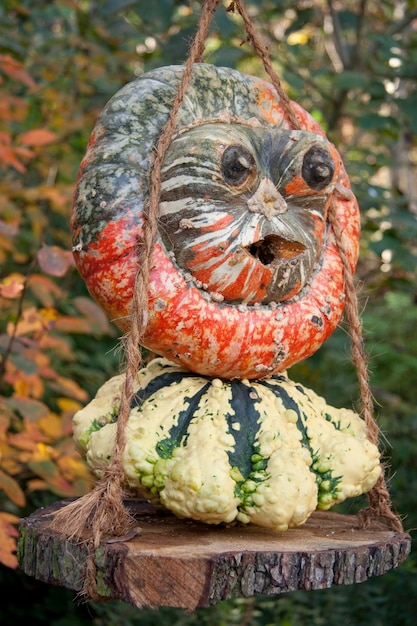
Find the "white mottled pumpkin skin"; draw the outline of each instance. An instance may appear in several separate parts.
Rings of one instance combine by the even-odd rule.
[[[313,354],[339,323],[344,310],[343,265],[327,216],[331,202],[346,238],[349,263],[353,272],[358,256],[359,210],[339,154],[310,115],[294,103],[303,130],[291,130],[276,92],[269,83],[230,69],[197,64],[178,118],[176,134],[165,159],[162,174],[159,232],[153,251],[148,293],[148,324],[142,343],[153,351],[197,373],[226,379],[243,378],[254,379],[272,375]],[[172,66],[151,71],[125,87],[108,102],[97,123],[80,169],[71,222],[75,262],[89,290],[123,332],[129,329],[131,300],[138,266],[138,248],[142,240],[143,211],[147,200],[151,152],[166,121],[184,68]]]
[[[157,358],[137,374],[138,390],[127,425],[127,441],[123,458],[126,483],[134,491],[159,502],[178,516],[215,524],[237,521],[259,525],[279,532],[304,523],[315,509],[329,509],[333,504],[366,492],[373,487],[381,473],[378,449],[367,440],[364,421],[352,410],[332,408],[314,392],[291,381],[285,374],[261,381],[228,381],[196,375],[164,359]],[[111,379],[99,390],[96,398],[74,416],[74,435],[76,446],[99,477],[112,458],[117,425],[117,416],[123,379],[122,374]]]

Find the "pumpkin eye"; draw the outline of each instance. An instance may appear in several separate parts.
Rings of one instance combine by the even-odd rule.
[[[318,146],[313,146],[308,150],[304,156],[302,167],[302,177],[309,187],[315,190],[322,190],[331,182],[334,172],[334,163],[329,153],[324,149]]]
[[[232,145],[227,148],[222,155],[221,164],[221,173],[226,183],[233,186],[239,186],[246,182],[253,170],[255,165],[255,159],[248,149],[241,145]]]

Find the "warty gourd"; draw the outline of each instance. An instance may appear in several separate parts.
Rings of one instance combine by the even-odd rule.
[[[157,358],[138,373],[136,394],[126,428],[127,439],[123,459],[126,484],[137,494],[143,494],[183,518],[190,518],[212,524],[239,522],[252,523],[278,531],[303,524],[315,509],[326,510],[336,503],[361,494],[373,487],[381,473],[378,450],[366,437],[364,421],[353,410],[333,408],[312,391],[290,380],[285,373],[260,381],[239,380],[231,381],[199,376],[161,358]],[[112,458],[117,425],[117,417],[124,375],[119,375],[106,382],[93,400],[74,416],[74,434],[76,446],[99,477]]]

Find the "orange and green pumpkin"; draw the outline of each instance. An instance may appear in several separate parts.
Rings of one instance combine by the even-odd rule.
[[[285,111],[273,87],[265,81],[228,69],[197,63],[177,120],[177,129],[163,164],[158,235],[153,251],[148,293],[148,321],[143,343],[147,348],[197,373],[222,378],[259,378],[276,374],[312,354],[332,332],[342,316],[344,306],[343,265],[327,215],[331,203],[349,244],[348,257],[353,272],[358,257],[359,213],[341,158],[318,124],[299,105],[293,104],[303,130],[292,130],[285,116]],[[105,107],[92,134],[84,160],[81,164],[72,217],[73,249],[77,266],[91,293],[122,331],[129,330],[132,295],[143,231],[144,211],[148,197],[151,154],[168,116],[184,68],[173,66],[153,70],[121,89]]]

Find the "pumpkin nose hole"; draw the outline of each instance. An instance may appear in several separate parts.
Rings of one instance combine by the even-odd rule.
[[[252,244],[252,245],[246,248],[249,253],[261,263],[266,266],[277,265],[280,261],[293,259],[297,257],[305,251],[306,247],[302,243],[287,240],[277,235],[267,235],[265,238]]]

